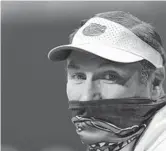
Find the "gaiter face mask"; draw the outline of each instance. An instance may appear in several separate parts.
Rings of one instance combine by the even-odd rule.
[[[84,101],[84,102],[73,100],[69,102],[69,108],[72,113],[72,121],[76,127],[76,132],[80,137],[83,143],[88,145],[90,150],[96,151],[97,149],[101,151],[116,151],[120,150],[133,141],[139,137],[145,129],[147,124],[149,123],[153,115],[162,107],[166,104],[165,98],[155,101],[149,99],[139,98],[123,98],[121,99],[110,99],[100,100]]]

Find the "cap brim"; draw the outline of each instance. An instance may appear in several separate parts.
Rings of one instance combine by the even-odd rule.
[[[115,47],[108,47],[104,45],[100,46],[102,45],[94,44],[96,45],[89,44],[85,43],[87,44],[73,45],[63,45],[53,48],[48,54],[48,58],[53,61],[59,61],[66,60],[67,58],[70,54],[72,50],[81,51],[85,51],[94,54],[103,58],[117,62],[120,62],[127,63],[139,61],[144,59],[142,57],[132,53],[125,50],[120,49]]]

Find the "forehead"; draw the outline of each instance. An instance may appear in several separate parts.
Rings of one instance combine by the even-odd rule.
[[[70,55],[67,60],[67,66],[70,68],[74,67],[90,69],[93,68],[103,68],[107,67],[110,68],[110,67],[119,69],[123,70],[127,70],[127,69],[132,71],[138,69],[140,69],[140,64],[138,62],[132,63],[126,63],[114,62],[110,60],[105,59],[91,53],[79,51],[72,51]]]

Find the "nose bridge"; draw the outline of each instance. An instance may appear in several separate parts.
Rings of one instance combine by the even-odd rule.
[[[100,92],[99,91],[98,86],[95,80],[94,82],[92,79],[88,79],[85,83],[85,86],[83,90],[82,89],[82,94],[80,100],[81,101],[82,101],[97,100],[101,98]]]

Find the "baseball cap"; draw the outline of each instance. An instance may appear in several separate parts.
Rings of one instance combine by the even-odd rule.
[[[99,17],[94,17],[90,19],[78,30],[74,36],[71,44],[64,45],[58,46],[52,49],[48,54],[48,58],[53,61],[61,61],[67,59],[67,58],[73,50],[78,51],[85,51],[94,54],[103,58],[117,62],[126,63],[130,63],[142,60],[144,59],[152,63],[155,67],[159,68],[163,66],[163,60],[159,52],[157,51],[145,42],[142,40],[131,31],[125,27],[115,22]]]

